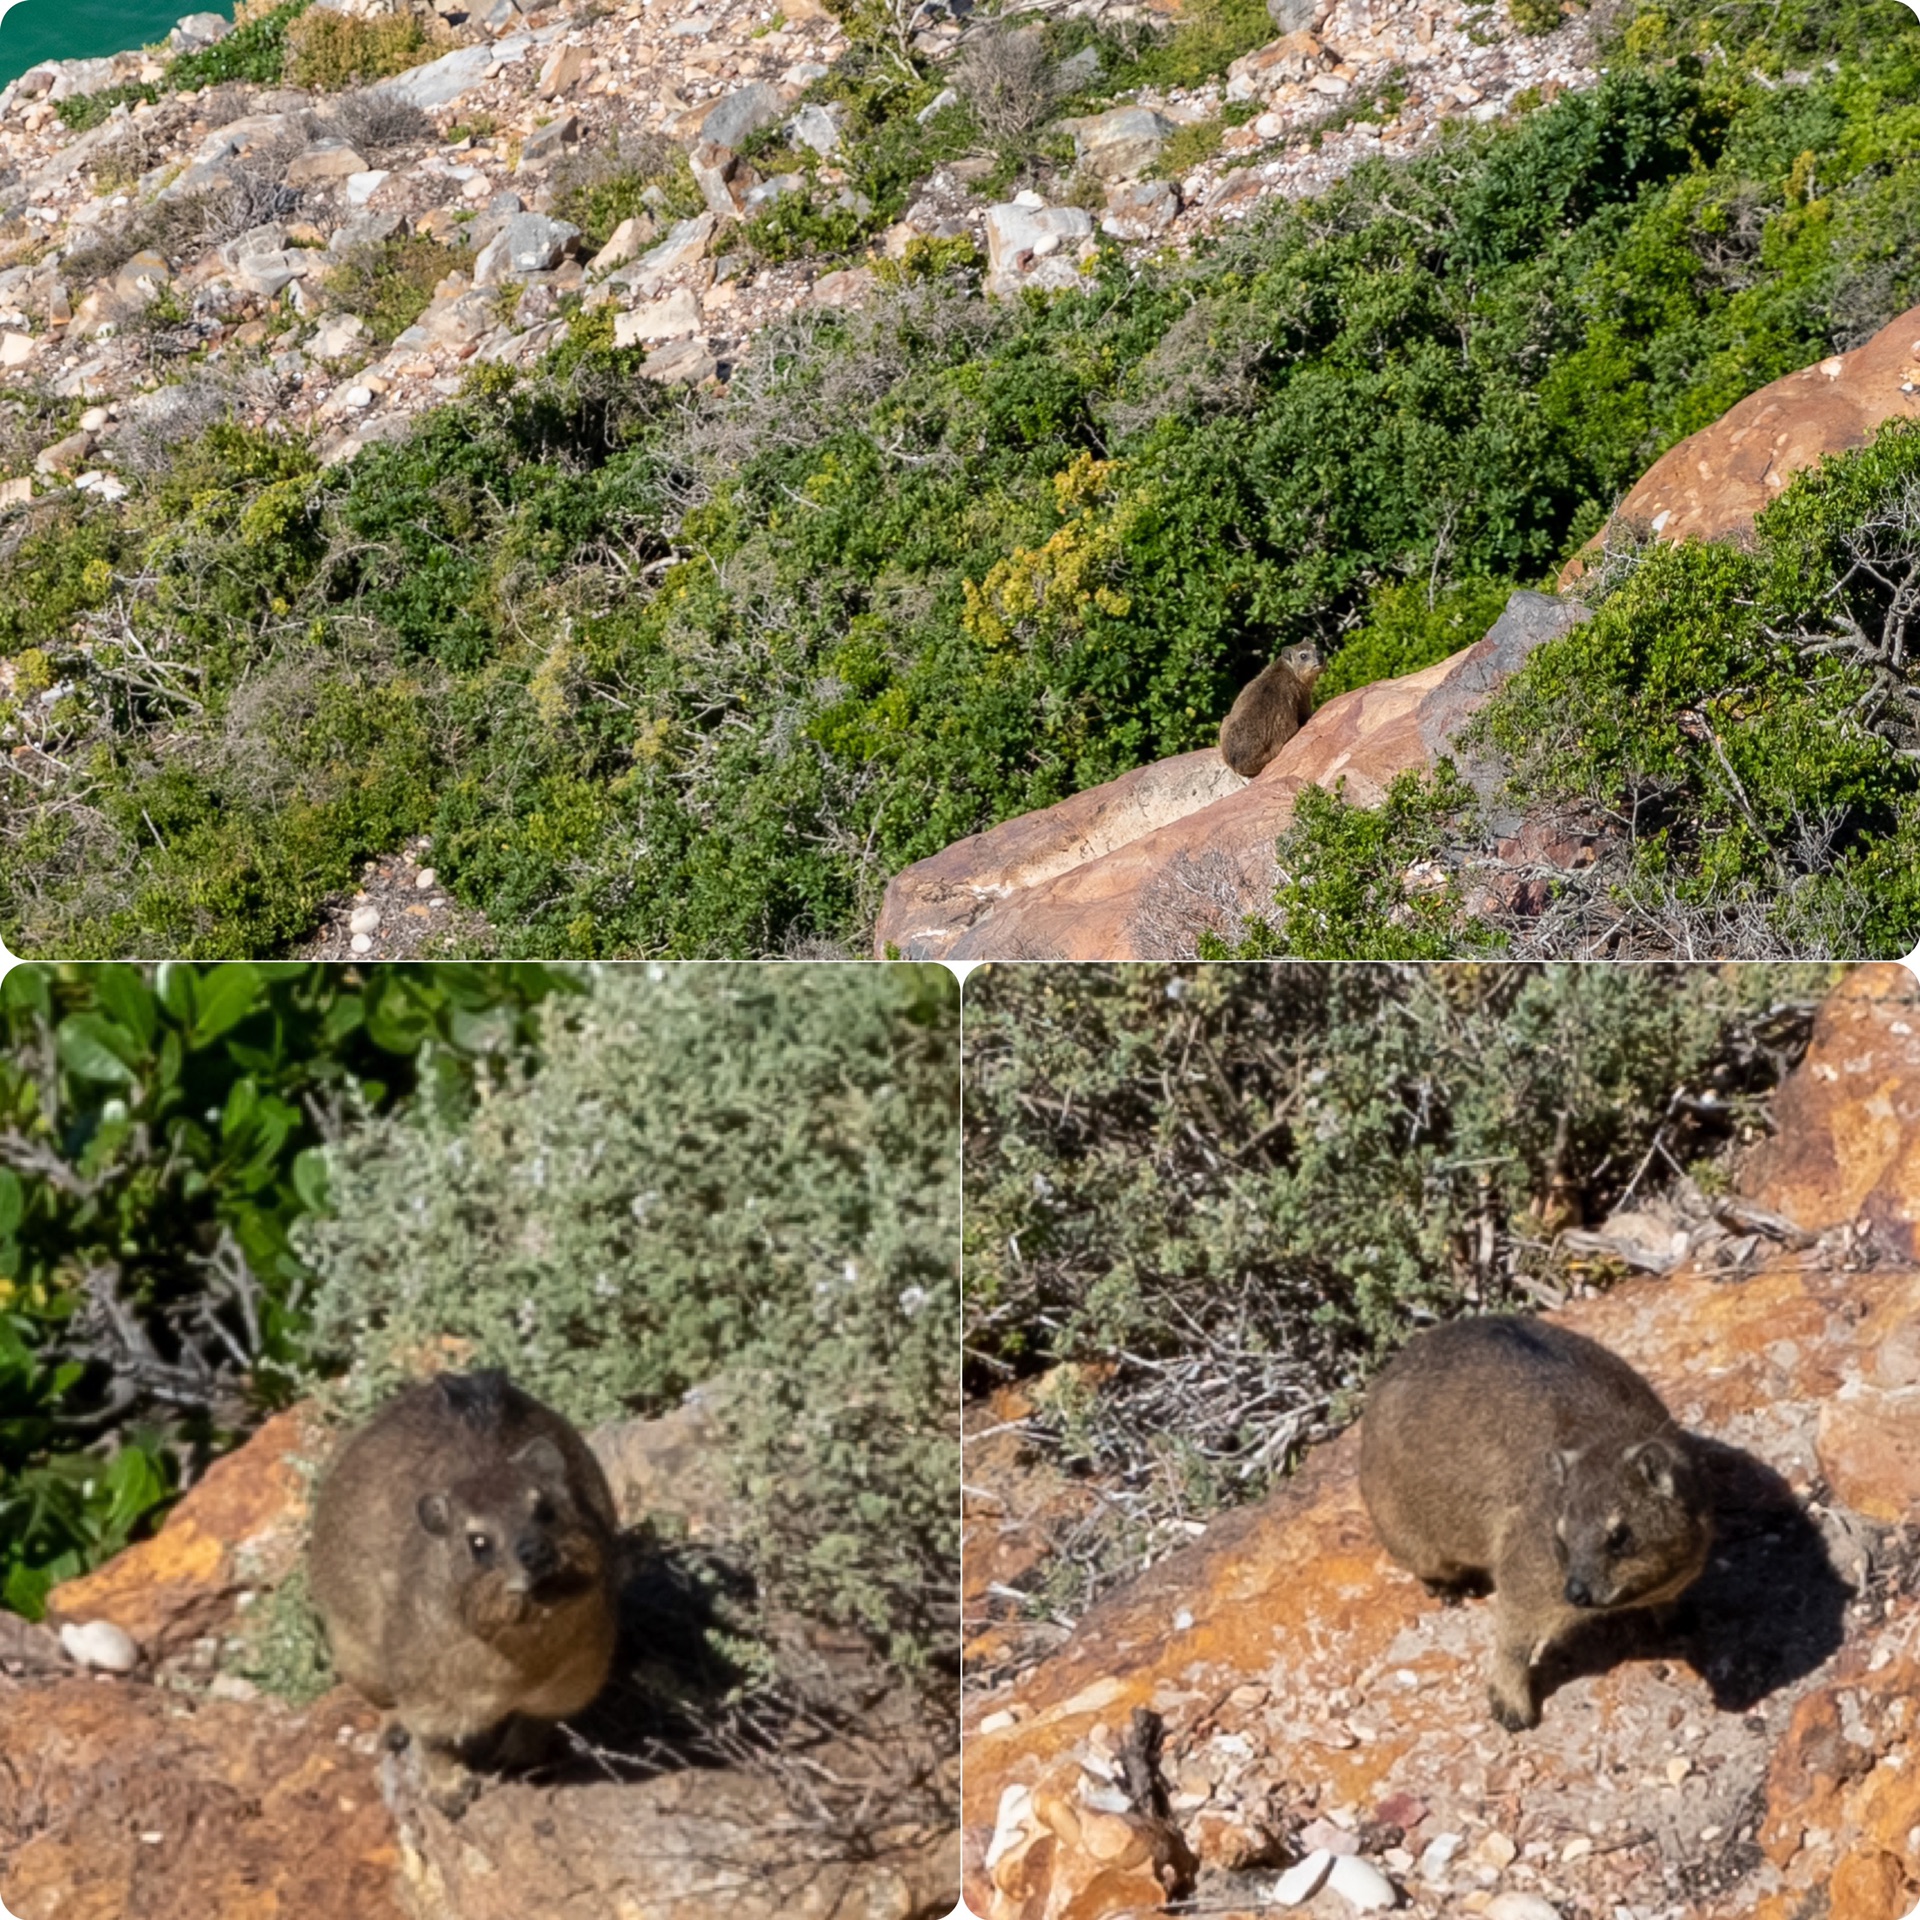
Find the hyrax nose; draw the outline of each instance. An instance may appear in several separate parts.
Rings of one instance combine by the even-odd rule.
[[[530,1531],[520,1534],[515,1542],[515,1557],[526,1573],[537,1580],[555,1571],[558,1565],[558,1554],[551,1540],[544,1534]]]
[[[1593,1592],[1587,1581],[1579,1574],[1571,1574],[1567,1579],[1564,1591],[1566,1601],[1572,1606],[1585,1608],[1595,1604]]]

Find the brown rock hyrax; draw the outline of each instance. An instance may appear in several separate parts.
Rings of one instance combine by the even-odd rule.
[[[1665,1604],[1702,1572],[1711,1540],[1707,1505],[1687,1443],[1656,1394],[1627,1363],[1591,1340],[1537,1320],[1489,1316],[1449,1324],[1417,1336],[1391,1363],[1370,1392],[1362,1424],[1360,1483],[1365,1504],[1386,1551],[1440,1594],[1492,1582],[1495,1646],[1488,1677],[1492,1715],[1510,1731],[1538,1724],[1532,1670],[1549,1646],[1594,1614]]]
[[[605,1476],[585,1442],[565,1419],[491,1371],[443,1375],[403,1391],[346,1442],[318,1489],[310,1550],[310,1588],[339,1673],[419,1742],[427,1786],[443,1804],[461,1798],[463,1766],[489,1740],[572,1715],[592,1702],[607,1678],[614,1651],[616,1514]]]
[[[1310,717],[1313,709],[1311,689],[1321,670],[1317,653],[1309,646],[1285,651],[1241,690],[1219,731],[1219,749],[1230,769],[1250,779],[1264,769]]]

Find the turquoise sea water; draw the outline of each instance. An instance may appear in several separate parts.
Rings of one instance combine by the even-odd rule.
[[[230,14],[231,6],[218,0],[17,0],[0,19],[0,85],[42,60],[103,56],[163,39],[176,20],[192,11],[217,11]]]

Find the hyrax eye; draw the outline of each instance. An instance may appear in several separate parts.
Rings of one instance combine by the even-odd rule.
[[[535,1499],[531,1511],[532,1518],[536,1523],[544,1525],[552,1523],[556,1516],[554,1505],[546,1495],[542,1494]]]
[[[1616,1556],[1627,1552],[1633,1547],[1633,1535],[1629,1526],[1620,1524],[1613,1527],[1606,1536],[1604,1545],[1607,1551]]]
[[[472,1555],[476,1560],[483,1561],[491,1556],[493,1548],[491,1537],[484,1533],[476,1532],[468,1534],[468,1544]]]

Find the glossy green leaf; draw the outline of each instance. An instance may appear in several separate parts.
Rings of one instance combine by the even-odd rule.
[[[132,1036],[99,1013],[80,1013],[67,1016],[57,1028],[56,1045],[61,1062],[78,1078],[105,1084],[129,1085],[135,1077],[128,1058],[137,1056],[137,1045]]]

